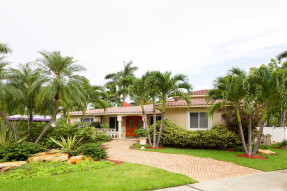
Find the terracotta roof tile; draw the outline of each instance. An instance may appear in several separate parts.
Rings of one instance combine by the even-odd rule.
[[[105,113],[104,110],[105,109],[100,109],[88,110],[86,111],[86,115],[104,114],[141,114],[142,112],[141,107],[139,106],[131,106],[127,107],[117,107],[107,108]],[[150,105],[144,105],[145,112],[148,113],[152,113],[153,108],[152,104],[148,104]],[[82,115],[82,111],[74,111],[69,113],[71,114],[69,115]],[[158,110],[157,113],[159,112]]]
[[[212,104],[210,101],[209,103],[204,99],[192,99],[191,102],[192,100],[192,105],[190,106],[205,106],[212,105]],[[185,101],[177,101],[175,102],[168,102],[167,101],[166,106],[187,106],[187,102]],[[220,102],[220,100],[216,100],[215,103],[218,102]]]
[[[192,95],[206,95],[207,93],[210,89],[203,89],[205,90],[201,90],[193,91]]]

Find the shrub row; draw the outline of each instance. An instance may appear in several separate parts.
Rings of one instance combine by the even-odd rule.
[[[184,147],[199,148],[207,148],[216,149],[229,148],[234,147],[241,144],[239,137],[233,132],[222,126],[216,126],[209,130],[198,130],[194,131],[186,130],[179,126],[173,123],[168,120],[165,120],[162,134],[160,144],[166,146]],[[150,134],[153,138],[153,126],[150,126]],[[159,131],[160,125],[160,120],[157,123],[157,132]]]
[[[17,161],[25,161],[33,154],[44,151],[46,150],[41,146],[40,145],[29,142],[26,142],[21,144],[19,143],[5,143],[0,146],[0,162]]]

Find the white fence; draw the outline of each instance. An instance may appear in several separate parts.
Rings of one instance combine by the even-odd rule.
[[[287,127],[264,127],[263,130],[263,134],[265,135],[270,134],[271,136],[271,142],[281,142],[285,139],[287,139]],[[259,130],[259,126],[257,129]]]
[[[97,131],[99,131],[103,133],[106,133],[109,137],[114,138],[119,138],[119,132],[115,130],[117,129],[112,129],[100,128],[102,129],[97,129]]]

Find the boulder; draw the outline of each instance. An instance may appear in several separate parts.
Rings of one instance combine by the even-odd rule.
[[[38,153],[32,157],[28,158],[29,163],[34,162],[38,162],[55,161],[67,161],[69,157],[68,154],[59,152],[41,152],[43,153]]]
[[[272,151],[268,150],[266,150],[258,149],[258,154],[262,154],[271,155],[276,155],[276,153]]]
[[[27,162],[25,161],[17,161],[15,162],[8,162],[0,163],[0,172],[5,172],[12,169],[16,168],[23,165],[27,164]]]
[[[86,157],[82,155],[78,155],[80,156],[76,156],[70,157],[68,161],[67,160],[67,164],[76,164],[82,162]]]

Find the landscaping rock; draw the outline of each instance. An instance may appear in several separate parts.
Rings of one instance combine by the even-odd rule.
[[[268,150],[266,150],[258,149],[258,154],[263,154],[272,155],[276,155],[276,153],[272,151]]]
[[[32,157],[28,158],[29,163],[33,162],[37,162],[54,161],[67,161],[68,159],[68,154],[64,153],[56,152],[41,152],[43,153],[38,153]]]
[[[5,172],[12,169],[16,168],[23,165],[27,164],[29,162],[23,161],[17,161],[15,162],[8,162],[0,163],[0,172]]]
[[[80,156],[76,156],[70,157],[68,161],[67,160],[67,164],[76,164],[82,162],[86,157],[82,155],[78,155]]]

